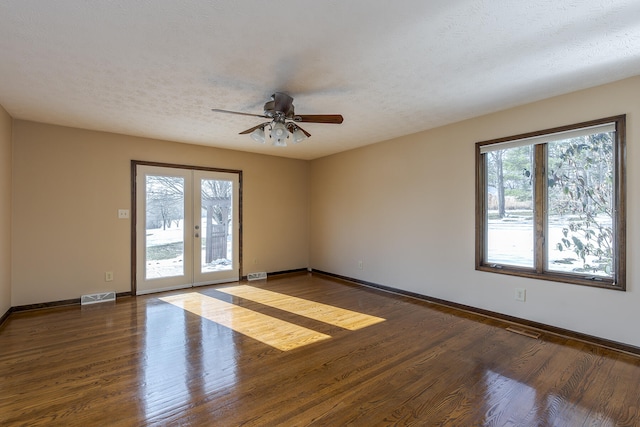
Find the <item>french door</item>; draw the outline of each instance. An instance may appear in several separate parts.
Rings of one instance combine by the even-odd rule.
[[[136,164],[136,293],[141,294],[239,280],[239,172],[222,172]]]

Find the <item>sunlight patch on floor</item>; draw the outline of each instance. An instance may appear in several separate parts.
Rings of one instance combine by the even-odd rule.
[[[163,297],[159,299],[224,326],[249,337],[260,341],[266,344],[283,351],[291,350],[305,345],[330,338],[330,336],[242,307],[195,292]]]
[[[385,319],[321,303],[279,293],[246,285],[239,285],[217,288],[216,290],[245,299],[315,320],[343,328],[349,330],[357,330],[378,323],[385,321]]]

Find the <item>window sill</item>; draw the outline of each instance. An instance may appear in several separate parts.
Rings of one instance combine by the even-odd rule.
[[[626,291],[625,286],[608,278],[593,276],[579,276],[568,274],[564,274],[556,272],[550,272],[538,273],[530,269],[521,268],[503,265],[485,264],[476,266],[476,270],[481,271],[529,278],[557,282],[587,286],[620,291]]]

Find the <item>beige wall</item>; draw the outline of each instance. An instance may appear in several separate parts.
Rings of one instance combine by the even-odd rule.
[[[320,159],[311,162],[310,261],[312,268],[535,321],[633,345],[640,346],[640,336],[636,325],[640,324],[640,277],[638,272],[640,235],[640,105],[640,76],[631,79],[567,95]],[[480,272],[474,270],[474,230],[475,142],[611,116],[627,113],[628,254],[627,292],[623,292]],[[527,300],[523,303],[514,300],[514,288],[526,288]],[[364,262],[362,271],[357,267],[360,260]]]
[[[13,180],[12,306],[77,298],[84,294],[112,290],[123,292],[130,291],[130,221],[117,219],[117,209],[131,209],[130,160],[139,160],[243,170],[243,274],[255,271],[273,272],[308,267],[308,162],[191,145],[55,126],[17,120],[13,123]],[[103,277],[106,271],[114,271],[114,282],[106,283]]]
[[[77,298],[82,294],[112,290],[123,292],[130,290],[130,222],[117,219],[117,209],[130,207],[130,159],[244,170],[244,274],[254,271],[277,271],[310,267],[638,346],[640,337],[635,327],[640,321],[640,286],[638,244],[640,240],[640,152],[635,140],[640,134],[640,105],[636,100],[640,89],[640,77],[614,83],[308,162],[13,120],[0,109],[0,198],[2,205],[0,212],[0,313],[13,306]],[[627,113],[628,209],[627,293],[474,271],[474,142],[583,121]],[[514,301],[514,288],[527,288],[527,302]],[[115,272],[113,283],[104,283],[104,271]],[[12,235],[10,254],[7,245]],[[6,276],[11,273],[11,287]]]
[[[4,315],[11,307],[11,219],[12,201],[11,193],[12,171],[12,151],[11,146],[12,122],[11,118],[1,105],[0,108],[0,316]]]

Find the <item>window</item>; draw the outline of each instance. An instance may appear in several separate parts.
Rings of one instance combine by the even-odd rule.
[[[625,290],[625,198],[625,115],[531,133],[476,143],[476,266],[477,270],[621,290]]]

